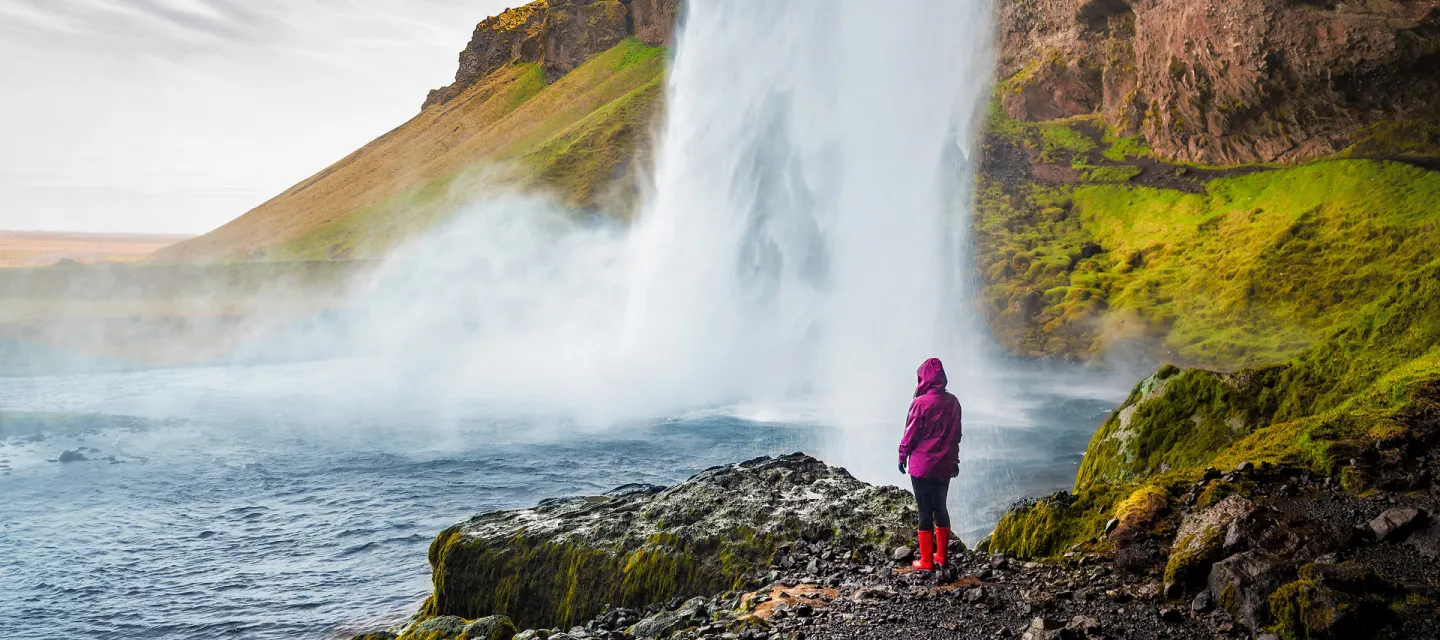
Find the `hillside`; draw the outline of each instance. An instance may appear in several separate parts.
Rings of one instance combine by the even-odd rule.
[[[986,127],[975,230],[986,313],[1000,342],[1022,356],[1090,360],[1118,348],[1172,362],[1232,369],[1291,357],[1436,257],[1440,234],[1435,213],[1440,204],[1440,117],[1434,97],[1440,94],[1440,2],[1378,3],[1287,2],[1185,2],[1177,0],[1016,0],[1002,4],[999,78]]]
[[[1440,58],[1440,3],[1089,1],[1007,2],[1000,78],[988,118],[975,231],[988,316],[1000,342],[1021,355],[1086,360],[1132,348],[1169,363],[1141,382],[1092,437],[1072,490],[1015,505],[983,547],[1030,558],[1104,553],[1121,572],[1163,580],[1163,595],[1224,631],[1239,627],[1284,638],[1429,637],[1416,626],[1434,620],[1437,584],[1436,512],[1440,443],[1440,131],[1436,66]]]
[[[397,241],[428,226],[466,200],[486,191],[513,186],[540,186],[555,191],[568,206],[627,216],[635,198],[634,177],[662,102],[665,45],[670,38],[676,3],[659,0],[541,0],[481,21],[461,57],[455,83],[430,93],[419,115],[251,211],[204,236],[155,252],[152,261],[169,262],[364,258],[378,256]]]

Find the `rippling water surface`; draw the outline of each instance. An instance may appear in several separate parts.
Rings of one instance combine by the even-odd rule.
[[[478,511],[531,505],[545,497],[598,492],[629,482],[672,483],[706,467],[766,454],[823,450],[832,434],[822,425],[758,423],[715,412],[597,429],[539,416],[488,418],[484,407],[447,407],[441,413],[396,394],[317,392],[308,388],[330,370],[355,364],[331,364],[164,371],[0,380],[0,543],[0,637],[240,638],[328,638],[390,622],[410,612],[429,590],[425,548],[439,530]],[[971,417],[967,423],[964,474],[951,495],[971,542],[1011,499],[1068,486],[1086,440],[1114,399],[1047,381],[1048,395],[1032,396],[1008,424]],[[65,450],[80,451],[86,461],[56,462]]]

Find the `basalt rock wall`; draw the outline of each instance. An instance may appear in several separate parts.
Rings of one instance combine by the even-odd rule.
[[[1222,0],[1011,0],[1000,5],[999,76],[1024,78],[1004,100],[1005,111],[1018,120],[1038,121],[1099,112],[1109,126],[1123,134],[1143,133],[1154,150],[1165,159],[1211,164],[1302,161],[1336,153],[1350,144],[1356,132],[1368,126],[1397,119],[1433,119],[1440,72],[1440,2],[1425,0],[1402,2],[1338,2],[1327,0],[1264,0],[1245,2]]]

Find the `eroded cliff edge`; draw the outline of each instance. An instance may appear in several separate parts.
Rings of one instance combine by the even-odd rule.
[[[1440,119],[1437,115],[1440,2],[1194,2],[1159,0],[1015,0],[999,4],[1000,41],[996,89],[984,125],[974,230],[983,309],[1000,343],[1021,356],[1091,361],[1117,349],[1159,360],[1229,369],[1282,361],[1317,341],[1346,318],[1384,295],[1387,282],[1408,277],[1436,258],[1440,239],[1430,212],[1440,208]]]

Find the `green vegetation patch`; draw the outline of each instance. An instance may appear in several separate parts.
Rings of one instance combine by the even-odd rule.
[[[1229,374],[1167,367],[1137,385],[1124,405],[1110,416],[1092,438],[1076,479],[1077,491],[1102,482],[1115,483],[1176,469],[1190,468],[1207,463],[1216,453],[1269,422],[1278,403],[1274,388],[1285,371],[1285,367],[1272,367]]]
[[[1363,637],[1371,630],[1388,622],[1391,612],[1387,605],[1385,594],[1390,591],[1387,584],[1369,569],[1355,562],[1336,564],[1311,563],[1299,568],[1298,579],[1282,586],[1269,596],[1270,609],[1277,622],[1272,630],[1286,640],[1297,640]]]
[[[691,542],[672,535],[658,534],[635,549],[611,549],[530,539],[521,534],[499,545],[464,535],[458,526],[443,531],[429,547],[435,592],[420,611],[423,617],[453,615],[468,619],[490,614],[507,615],[523,628],[567,628],[598,615],[603,604],[641,608],[679,596],[690,597],[736,589],[743,585],[746,573],[767,564],[778,543],[769,536],[743,530],[705,542]]]
[[[1125,494],[1121,487],[1109,487],[1110,491],[1091,491],[1073,495],[1067,492],[1059,492],[1043,498],[1022,501],[1013,506],[1001,519],[990,536],[989,551],[1010,553],[1022,558],[1056,556],[1068,550],[1072,545],[1101,535],[1108,520],[1112,518],[1116,505]]]
[[[1001,340],[1023,355],[1091,358],[1119,339],[1153,339],[1178,362],[1229,369],[1286,361],[1383,295],[1395,281],[1408,278],[1440,255],[1440,174],[1396,161],[1342,160],[1212,180],[1203,194],[1118,184],[1004,186],[983,178],[978,185],[975,231],[988,308]]]
[[[1106,509],[1113,507],[1118,518],[1126,505],[1114,500],[1142,482],[1172,489],[1193,483],[1206,467],[1230,468],[1242,461],[1298,465],[1323,475],[1335,475],[1341,461],[1379,440],[1396,436],[1440,408],[1440,263],[1438,259],[1390,287],[1388,294],[1355,312],[1350,320],[1281,366],[1264,367],[1227,374],[1169,366],[1137,385],[1126,402],[1094,435],[1077,476],[1075,496],[1040,504],[1023,505],[1003,517],[991,547],[1028,555],[1051,555],[1094,535]],[[1213,481],[1201,497],[1202,506],[1218,502],[1228,489]],[[1363,479],[1352,476],[1344,482],[1350,490],[1363,489]],[[1176,562],[1174,572],[1185,572],[1186,558]],[[1204,554],[1208,540],[1192,546]]]

